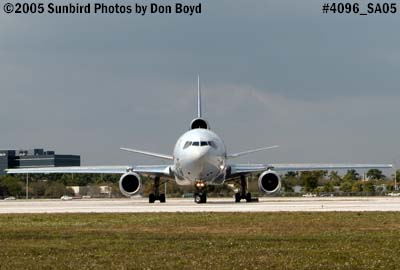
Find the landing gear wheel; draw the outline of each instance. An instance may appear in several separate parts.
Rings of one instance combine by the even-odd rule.
[[[195,203],[201,203],[201,197],[199,193],[195,193],[194,195],[194,199]]]
[[[246,196],[245,200],[246,198],[246,202],[251,202],[252,200],[251,193],[247,193]]]
[[[155,194],[151,193],[150,195],[149,193],[149,203],[154,203],[156,199],[156,198]]]
[[[157,175],[154,179],[154,181],[153,192],[149,194],[149,203],[153,203],[157,200],[161,201],[159,202],[161,203],[165,203],[166,201],[166,196],[165,194],[161,194],[159,188],[162,183],[160,185],[160,177],[158,176]]]
[[[202,203],[206,203],[207,201],[207,193],[204,192],[201,196],[201,201]]]
[[[252,202],[253,200],[250,192],[247,192],[247,184],[246,177],[243,175],[240,176],[240,180],[241,190],[237,193],[235,193],[235,202],[238,203],[243,199],[245,199],[247,203],[248,202]]]
[[[204,191],[203,193],[195,193],[194,197],[194,201],[199,204],[202,203],[206,203],[207,201],[207,195]]]
[[[238,203],[241,201],[241,194],[239,193],[235,193],[235,202]]]
[[[159,198],[160,202],[161,203],[165,203],[166,202],[166,198],[165,194],[160,194]]]

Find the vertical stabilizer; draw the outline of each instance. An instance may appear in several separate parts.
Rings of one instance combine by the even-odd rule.
[[[210,129],[209,125],[208,125],[207,121],[202,118],[202,112],[201,95],[200,78],[198,74],[198,102],[197,107],[198,113],[197,118],[193,119],[190,125],[190,129],[195,129],[199,128],[204,129]]]
[[[198,74],[198,118],[201,118],[202,117],[202,113],[201,98],[200,82],[200,78]]]

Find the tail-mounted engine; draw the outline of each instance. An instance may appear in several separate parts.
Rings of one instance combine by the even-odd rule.
[[[204,129],[208,129],[210,128],[209,125],[206,120],[205,120],[201,118],[197,118],[193,120],[190,125],[190,129],[197,129],[199,128]]]
[[[281,188],[281,180],[279,176],[276,172],[269,170],[264,172],[260,175],[260,176],[258,180],[259,189],[264,192],[271,195],[272,194],[277,193]]]
[[[142,185],[141,184],[141,179],[139,175],[133,172],[129,172],[121,176],[120,180],[119,181],[119,187],[122,194],[128,197],[132,196],[136,194],[140,191]]]

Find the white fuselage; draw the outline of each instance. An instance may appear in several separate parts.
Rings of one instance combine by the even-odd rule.
[[[173,169],[175,176],[176,182],[181,185],[191,185],[197,182],[202,182],[206,184],[222,184],[225,179],[226,171],[226,149],[223,141],[217,134],[207,129],[193,129],[181,135],[176,144],[173,153],[174,165]]]

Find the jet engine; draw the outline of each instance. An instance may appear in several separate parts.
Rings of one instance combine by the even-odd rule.
[[[201,118],[197,118],[193,120],[190,125],[190,129],[195,129],[199,128],[204,129],[208,129],[210,128],[209,125],[206,120],[205,120]]]
[[[281,180],[279,176],[276,172],[269,170],[264,172],[263,172],[258,179],[259,189],[267,194],[271,195],[278,192],[281,188]]]
[[[138,174],[133,172],[129,172],[121,176],[120,180],[119,181],[119,187],[122,194],[128,197],[132,196],[136,194],[140,191],[141,187],[141,179],[139,175]]]

